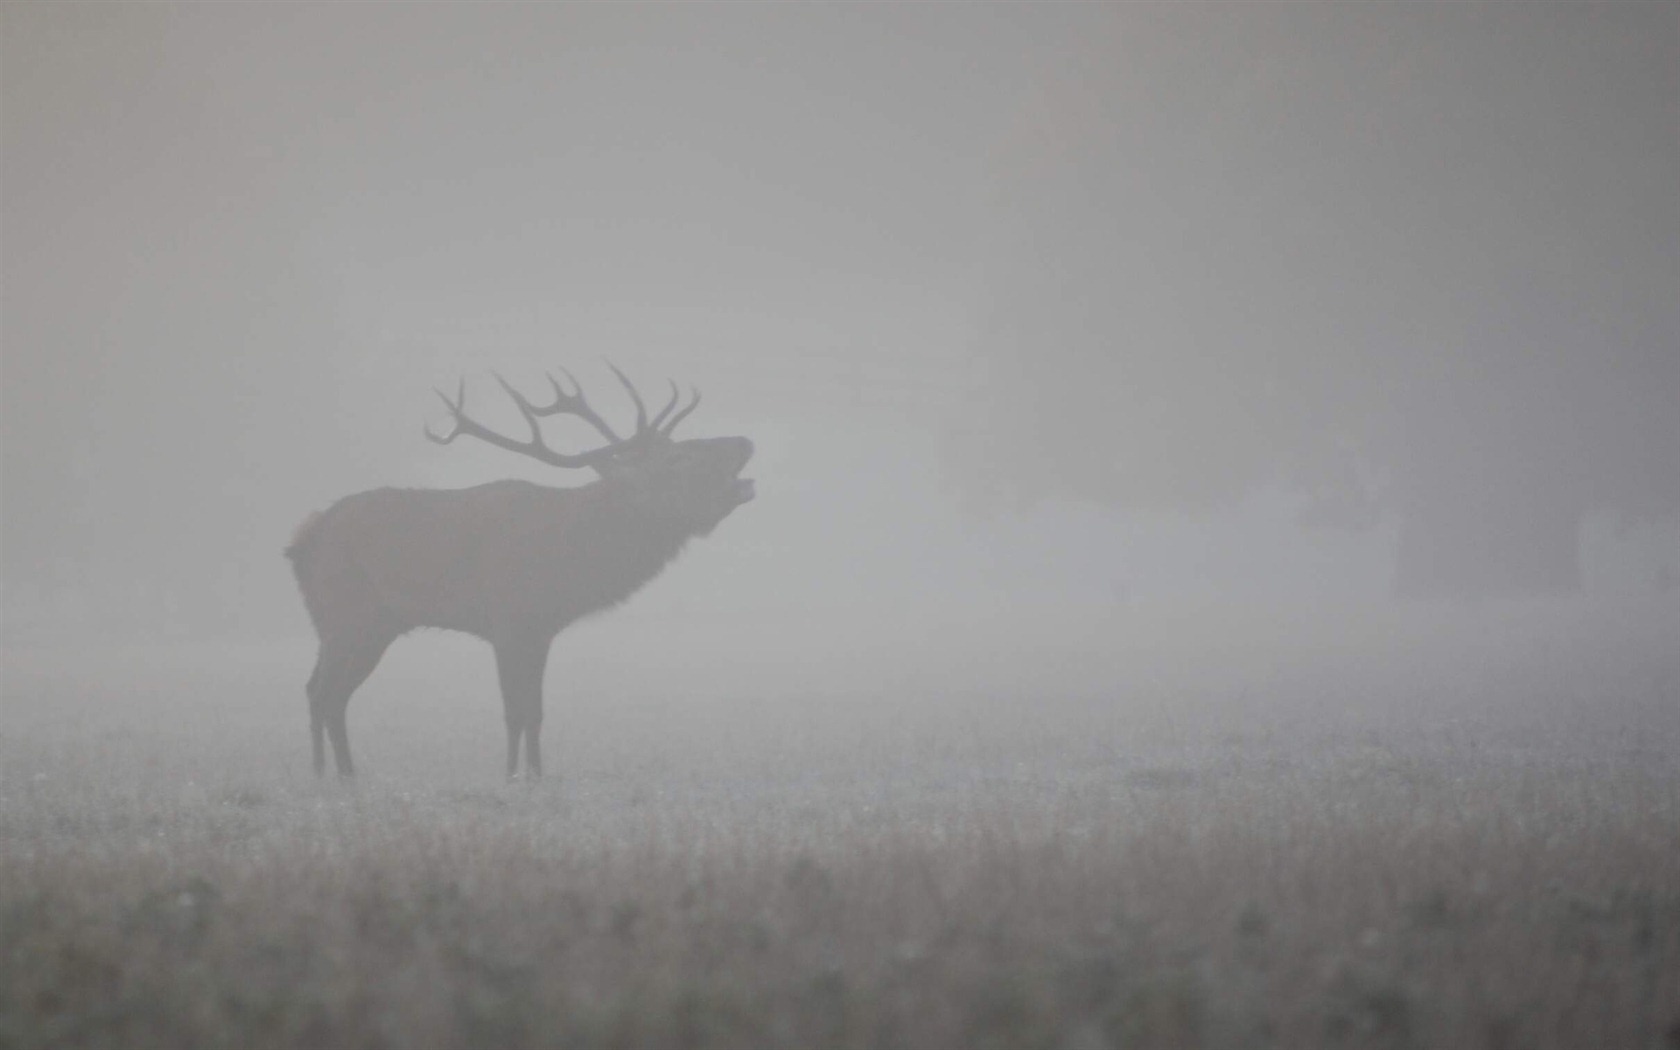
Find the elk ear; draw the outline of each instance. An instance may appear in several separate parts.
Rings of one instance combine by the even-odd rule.
[[[590,464],[600,478],[604,478],[622,473],[636,462],[639,456],[633,451],[629,451],[621,447],[617,447]]]

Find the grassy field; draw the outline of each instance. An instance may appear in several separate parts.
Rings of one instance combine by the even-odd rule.
[[[1458,612],[1443,623],[1384,613],[1326,620],[1119,613],[1021,634],[970,623],[793,653],[758,634],[673,627],[650,656],[641,630],[586,627],[557,645],[548,693],[549,782],[501,784],[502,732],[488,653],[440,634],[402,642],[350,709],[362,779],[351,787],[309,776],[302,644],[6,651],[0,763],[0,1046],[305,1046],[1366,1047],[1680,1047],[1680,617],[1650,608]]]

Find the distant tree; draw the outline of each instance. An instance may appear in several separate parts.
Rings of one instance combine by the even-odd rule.
[[[1392,514],[1400,525],[1396,588],[1414,596],[1568,590],[1578,585],[1580,524],[1594,508],[1650,516],[1680,509],[1680,18],[1661,5],[1586,6],[1497,4],[1114,9],[1058,55],[1063,71],[1017,114],[1000,166],[1008,228],[992,253],[989,313],[977,337],[978,403],[956,445],[961,474],[985,497],[1029,500],[1060,493],[1131,506],[1213,507],[1262,485],[1289,485],[1304,495],[1304,521],[1359,528]]]

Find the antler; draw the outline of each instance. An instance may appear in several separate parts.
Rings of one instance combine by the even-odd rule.
[[[498,374],[496,379],[510,393],[531,431],[529,440],[520,441],[485,427],[467,415],[464,408],[465,380],[460,381],[456,397],[452,400],[439,389],[438,395],[450,412],[453,427],[448,433],[440,435],[433,432],[429,426],[424,427],[424,435],[434,443],[447,444],[464,434],[504,449],[526,455],[553,466],[577,468],[595,465],[615,453],[625,442],[610,439],[610,444],[588,452],[576,454],[562,453],[548,447],[542,440],[538,412]]]
[[[592,467],[620,453],[626,446],[641,445],[656,437],[669,438],[676,425],[699,405],[699,392],[691,387],[692,401],[673,415],[681,395],[675,383],[671,383],[671,398],[650,422],[640,394],[626,375],[609,361],[608,366],[628,392],[637,412],[636,429],[630,438],[622,438],[587,402],[580,382],[563,366],[559,370],[575,388],[569,394],[551,373],[546,374],[555,398],[551,405],[534,405],[498,373],[492,373],[516,405],[530,430],[530,438],[522,441],[503,435],[473,420],[465,413],[465,379],[461,380],[454,400],[440,390],[436,391],[450,413],[453,427],[446,435],[434,434],[429,426],[423,427],[425,436],[436,444],[448,444],[463,434],[558,467]],[[559,414],[574,415],[588,423],[609,442],[606,446],[573,455],[557,451],[543,443],[540,419]]]

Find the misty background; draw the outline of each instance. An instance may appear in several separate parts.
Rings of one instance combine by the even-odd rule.
[[[376,486],[461,486],[512,475],[564,486],[587,482],[487,447],[425,443],[420,426],[443,419],[433,391],[465,377],[474,414],[515,427],[491,369],[536,394],[546,369],[570,367],[611,420],[630,411],[600,359],[610,357],[655,397],[666,377],[698,384],[706,399],[678,436],[749,435],[759,496],[625,608],[586,628],[657,646],[648,626],[773,628],[779,645],[827,649],[902,631],[1041,629],[1201,602],[1306,603],[1674,595],[1680,564],[1680,16],[1671,4],[778,5],[226,5],[10,3],[0,10],[1,560],[6,640],[307,637],[309,626],[281,549],[307,513]],[[588,432],[554,427],[552,443],[577,448]]]

